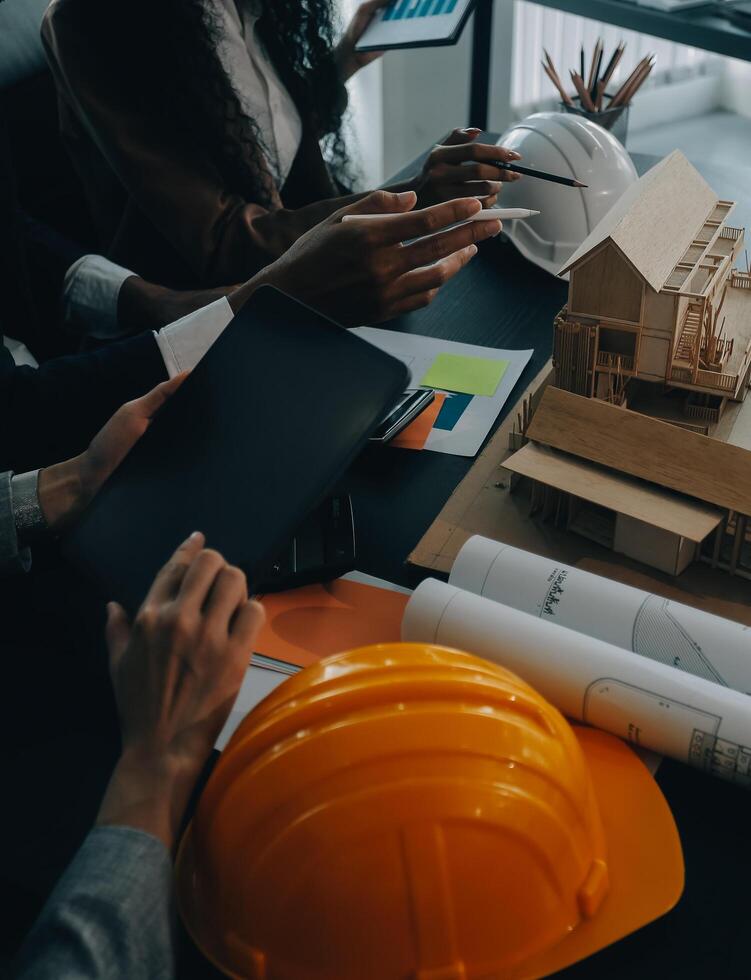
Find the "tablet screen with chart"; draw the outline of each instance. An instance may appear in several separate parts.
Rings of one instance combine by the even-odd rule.
[[[359,52],[411,46],[426,46],[456,43],[476,0],[392,0],[394,1],[378,13],[355,47]]]

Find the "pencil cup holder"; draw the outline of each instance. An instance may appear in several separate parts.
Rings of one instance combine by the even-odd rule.
[[[590,112],[583,108],[577,98],[572,106],[562,102],[560,104],[562,110],[568,113],[582,116],[596,123],[609,131],[625,146],[627,135],[629,108],[628,104],[612,108],[607,108],[599,112]]]

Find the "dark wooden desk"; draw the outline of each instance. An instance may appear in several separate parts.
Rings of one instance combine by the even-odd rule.
[[[683,843],[687,877],[686,892],[675,910],[655,923],[557,976],[574,980],[748,980],[751,970],[744,931],[751,865],[747,854],[747,822],[751,816],[751,798],[741,791],[667,760],[659,769],[658,780],[673,810]],[[476,344],[509,348],[536,348],[516,390],[521,391],[551,356],[553,317],[565,300],[567,285],[529,263],[508,243],[500,240],[483,244],[476,259],[442,290],[432,307],[387,324],[392,329]],[[460,457],[379,447],[367,450],[344,480],[354,498],[359,570],[411,586],[427,573],[405,567],[405,559],[474,461]],[[751,219],[751,198],[732,173],[699,167],[721,196],[744,201],[735,223],[743,224]],[[213,980],[219,976],[189,945],[184,945],[180,977]],[[657,158],[635,155],[636,168],[643,173]],[[414,168],[414,164],[397,177],[407,176]]]
[[[747,951],[744,925],[747,916],[751,862],[747,853],[747,822],[751,817],[751,798],[741,791],[667,760],[659,769],[658,780],[672,808],[682,838],[686,862],[686,890],[677,908],[666,917],[558,976],[581,980],[686,980],[747,980],[751,973],[751,954]],[[509,348],[535,347],[535,353],[516,389],[521,391],[551,354],[553,316],[565,301],[566,285],[522,259],[510,244],[499,240],[482,245],[474,262],[442,290],[432,307],[388,324],[389,328],[476,344]],[[412,586],[424,574],[403,565],[406,558],[473,461],[435,453],[381,448],[367,451],[348,476],[355,507],[360,570]],[[751,194],[731,172],[696,164],[721,197],[740,200],[733,223],[751,224]],[[636,168],[642,173],[657,159],[635,155]]]

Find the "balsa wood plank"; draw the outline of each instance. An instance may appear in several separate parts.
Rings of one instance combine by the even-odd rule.
[[[598,505],[696,542],[701,542],[714,530],[723,518],[723,511],[710,508],[648,483],[604,469],[594,464],[533,443],[529,443],[502,463],[505,468]]]
[[[527,432],[528,437],[537,442],[696,498],[713,505],[751,515],[751,452],[598,400],[587,398],[550,386],[545,392]]]
[[[644,287],[638,276],[612,245],[607,245],[571,273],[572,283],[569,314],[574,319],[578,314],[621,320],[636,324],[640,322],[641,317],[642,295]]]

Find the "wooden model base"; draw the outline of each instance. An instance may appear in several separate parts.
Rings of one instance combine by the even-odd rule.
[[[646,563],[640,558],[620,554],[589,536],[584,536],[554,520],[541,520],[542,514],[530,515],[531,482],[504,469],[503,464],[524,442],[522,433],[553,376],[552,366],[548,364],[522,393],[515,408],[500,427],[409,557],[409,562],[435,573],[448,573],[462,545],[474,534],[482,535],[595,572],[746,624],[751,626],[751,605],[749,601],[749,584],[742,564],[734,578],[722,573],[722,565],[729,566],[736,537],[732,523],[725,534],[718,567],[711,567],[712,555],[703,555],[703,561],[693,561],[677,578]],[[748,431],[751,435],[751,399],[747,404]],[[750,547],[747,527],[744,531],[744,548]]]

